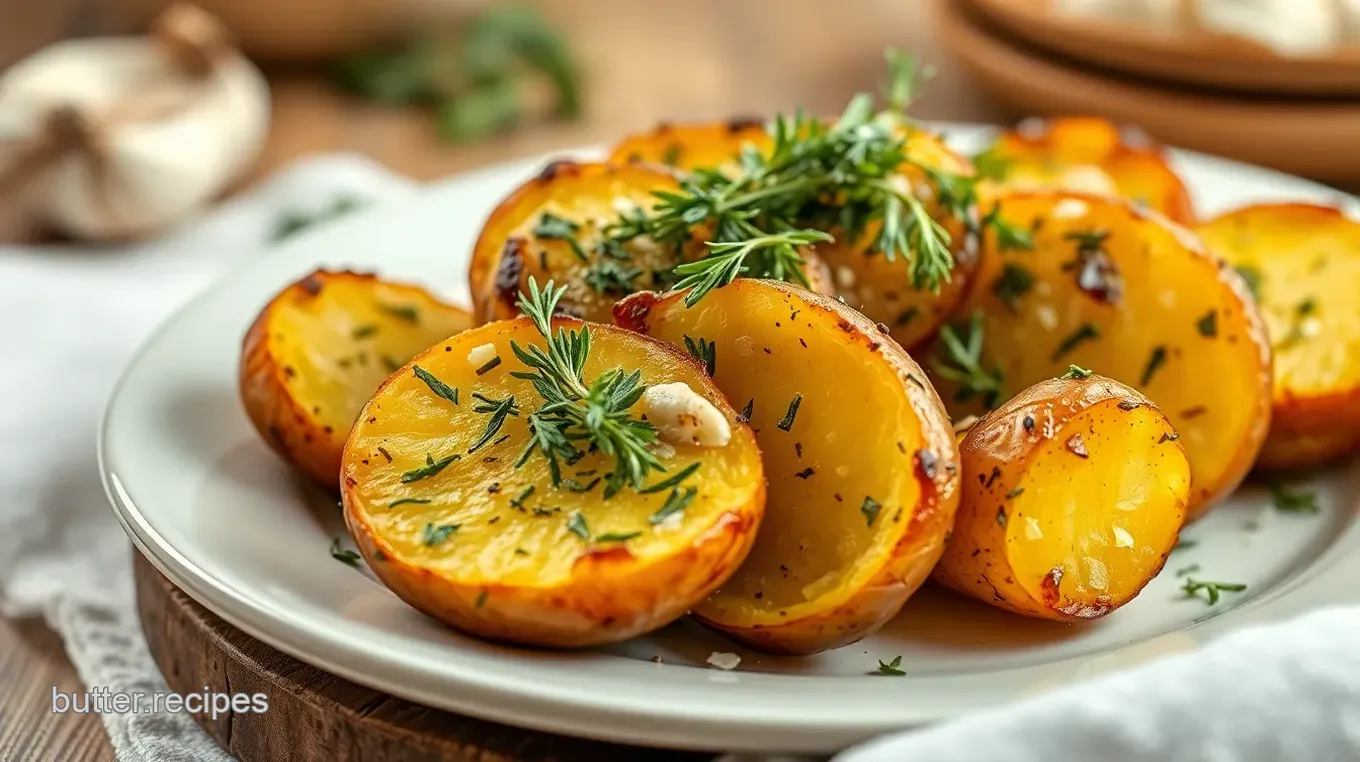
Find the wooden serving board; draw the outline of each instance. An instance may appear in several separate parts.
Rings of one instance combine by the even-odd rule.
[[[958,61],[991,96],[1020,115],[1096,114],[1123,123],[1137,125],[1167,144],[1266,166],[1350,188],[1360,183],[1360,151],[1355,150],[1360,133],[1360,101],[1353,99],[1324,100],[1242,96],[1193,88],[1183,88],[1107,73],[1081,62],[1057,56],[1004,33],[974,11],[971,0],[940,0],[937,18],[941,35]]]
[[[631,747],[524,730],[423,707],[355,684],[302,663],[241,632],[199,605],[162,575],[139,553],[135,553],[134,570],[138,611],[150,651],[172,691],[184,694],[208,691],[268,695],[270,708],[264,713],[229,713],[212,720],[204,714],[193,717],[221,746],[243,762],[336,762],[340,760],[387,762],[598,762],[602,761],[695,762],[711,759],[712,755]]]
[[[1287,95],[1360,96],[1360,47],[1349,46],[1315,56],[1287,57],[1249,39],[1198,29],[1193,3],[1187,6],[1185,29],[1163,29],[1136,23],[1060,13],[1056,0],[967,0],[970,6],[1005,31],[1043,48],[1126,73],[1163,79],[1170,82],[1221,88],[1241,92]]]

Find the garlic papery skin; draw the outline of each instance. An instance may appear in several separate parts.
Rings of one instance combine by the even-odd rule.
[[[0,159],[0,176],[23,145],[41,141],[50,113],[70,107],[82,118],[88,137],[85,144],[64,150],[33,177],[35,212],[66,233],[83,238],[101,240],[142,236],[169,227],[207,205],[250,166],[264,144],[269,122],[269,90],[262,73],[237,53],[227,50],[207,71],[196,76],[183,68],[152,38],[112,38],[63,41],[40,51],[0,75],[0,143],[19,146]]]

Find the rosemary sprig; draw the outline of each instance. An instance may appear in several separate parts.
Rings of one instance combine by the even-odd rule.
[[[688,354],[703,365],[707,374],[712,378],[716,369],[716,343],[701,337],[697,342],[688,335],[684,335],[683,340]]]
[[[518,417],[521,412],[513,395],[501,400],[495,400],[474,392],[473,397],[482,403],[473,408],[474,412],[490,415],[485,428],[479,437],[468,449],[468,453],[472,454],[492,440],[501,429],[507,417]]]
[[[939,375],[958,384],[959,388],[955,394],[956,401],[964,402],[979,396],[988,408],[993,408],[1003,393],[1003,379],[999,370],[986,370],[982,365],[982,358],[984,334],[981,311],[974,311],[966,328],[967,334],[966,339],[959,336],[960,326],[944,325],[940,331],[941,347],[939,356],[933,360],[933,367]]]
[[[1222,592],[1241,592],[1247,590],[1247,585],[1238,583],[1226,583],[1197,580],[1193,578],[1186,578],[1182,588],[1187,597],[1196,597],[1197,593],[1204,592],[1208,605],[1214,605],[1218,603]]]
[[[648,447],[658,442],[653,426],[627,412],[640,399],[646,388],[640,383],[641,371],[627,373],[614,367],[587,384],[582,373],[591,348],[591,330],[585,325],[578,332],[561,328],[553,335],[551,319],[566,287],[556,288],[551,280],[541,291],[535,278],[530,277],[528,294],[520,293],[518,305],[522,313],[530,317],[545,340],[545,346],[510,344],[515,355],[530,371],[513,371],[513,376],[530,382],[545,404],[528,418],[531,436],[515,465],[521,466],[537,453],[547,460],[554,487],[562,484],[561,463],[575,463],[584,453],[578,442],[616,460],[605,486],[604,497],[611,497],[627,483],[640,490],[649,471],[665,472],[665,468]]]

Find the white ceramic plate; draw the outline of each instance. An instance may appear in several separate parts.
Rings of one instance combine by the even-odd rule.
[[[542,163],[533,160],[462,176],[431,189],[415,201],[364,211],[299,238],[219,282],[158,331],[127,370],[109,406],[101,438],[101,465],[108,494],[129,535],[154,564],[196,600],[238,627],[290,655],[361,684],[428,705],[510,724],[616,741],[687,748],[829,752],[883,731],[944,719],[1142,660],[1196,647],[1228,629],[1343,600],[1360,600],[1360,536],[1351,524],[1360,491],[1360,468],[1339,470],[1309,480],[1323,495],[1321,515],[1277,514],[1261,487],[1247,487],[1185,534],[1199,545],[1174,552],[1166,572],[1127,607],[1102,620],[1073,627],[1022,619],[934,589],[923,590],[886,629],[860,643],[807,659],[760,656],[686,622],[615,647],[576,653],[544,653],[493,645],[468,638],[410,609],[367,573],[333,561],[327,546],[345,531],[334,503],[296,478],[259,442],[237,402],[236,381],[240,340],[257,311],[278,289],[318,266],[361,268],[428,283],[452,298],[466,298],[465,269],[473,240],[492,205]],[[1175,156],[1203,214],[1248,202],[1284,199],[1350,203],[1324,187],[1291,177],[1198,155]],[[1212,607],[1181,593],[1175,570],[1199,563],[1203,579],[1248,583],[1249,589]],[[985,137],[983,128],[945,125],[948,136],[963,150],[977,149]],[[739,653],[740,667],[727,673],[704,663],[713,651]],[[906,677],[876,676],[877,663],[901,655]]]

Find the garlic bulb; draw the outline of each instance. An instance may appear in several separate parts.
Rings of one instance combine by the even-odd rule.
[[[251,164],[262,146],[268,129],[269,95],[262,73],[229,46],[215,18],[181,5],[165,12],[151,37],[72,40],[55,44],[16,64],[0,78],[0,145],[9,149],[0,158],[0,187],[37,184],[24,190],[47,221],[71,235],[92,239],[122,238],[146,234],[167,226],[204,207]]]

